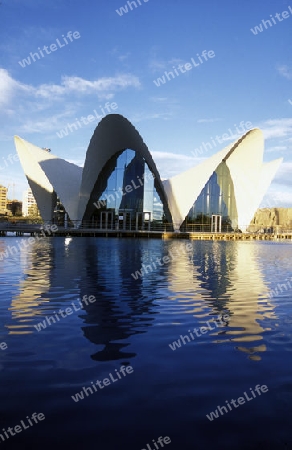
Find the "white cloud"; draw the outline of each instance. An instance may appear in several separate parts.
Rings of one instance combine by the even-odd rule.
[[[70,109],[58,114],[37,121],[35,120],[26,120],[23,125],[19,127],[19,131],[25,133],[39,133],[50,132],[61,129],[65,118],[68,119],[72,116],[72,110]]]
[[[67,161],[78,166],[83,168],[84,166],[84,160],[78,159],[66,159],[66,161]]]
[[[179,154],[168,152],[153,151],[151,153],[155,161],[161,159],[176,160],[183,161],[181,160],[190,161],[194,162],[194,157],[186,156],[188,155]]]
[[[160,119],[163,120],[168,120],[174,115],[170,112],[164,112],[160,113],[139,113],[132,115],[134,116],[129,117],[130,122],[135,123],[137,123],[146,120]]]
[[[182,59],[176,58],[174,57],[168,60],[159,59],[156,55],[152,55],[149,64],[149,69],[150,69],[152,73],[160,72],[166,70],[171,70],[175,65],[176,67],[180,64],[184,65],[187,61],[183,61]]]
[[[154,102],[155,103],[163,103],[167,101],[169,99],[166,97],[150,97],[150,100]]]
[[[201,119],[197,120],[197,123],[212,123],[223,120],[219,118],[211,118],[209,119]]]
[[[195,157],[182,154],[169,152],[159,151],[151,151],[151,155],[152,155],[162,179],[167,179],[179,174],[197,165],[202,162],[206,158],[202,157]]]
[[[292,171],[292,163],[287,162],[283,162],[280,167],[275,176],[268,190],[261,203],[261,207],[292,207],[292,179],[291,175]]]
[[[152,73],[160,72],[161,71],[166,70],[167,66],[167,64],[165,61],[156,59],[151,59],[151,60],[149,63],[149,67]]]
[[[100,98],[104,98],[104,95],[108,96],[109,92],[129,87],[133,87],[137,88],[141,86],[139,79],[137,77],[130,74],[124,74],[114,77],[104,77],[94,81],[86,80],[80,77],[72,77],[64,76],[60,85],[48,84],[44,84],[35,89],[36,96],[44,97],[46,98],[54,95],[58,96],[72,94],[72,93],[79,94],[89,94],[96,93]]]
[[[270,189],[266,195],[265,196],[260,206],[261,208],[266,207],[270,208],[275,207],[282,207],[291,208],[292,202],[292,192],[285,191],[281,190]]]
[[[288,137],[292,136],[292,118],[284,118],[280,119],[272,119],[265,121],[261,124],[260,123],[259,128],[263,131],[265,140],[266,139],[272,139],[282,137]]]
[[[129,52],[123,53],[118,49],[120,48],[116,47],[108,53],[110,54],[110,55],[115,57],[120,61],[124,61],[128,59],[131,55],[131,53]]]
[[[75,94],[76,96],[93,94],[97,94],[99,99],[108,99],[113,97],[113,92],[130,87],[138,88],[142,85],[136,76],[129,74],[121,74],[114,77],[103,77],[96,80],[87,80],[80,77],[72,76],[63,76],[60,84],[42,84],[36,87],[32,85],[24,84],[12,78],[6,69],[0,69],[0,105],[8,105],[17,97],[21,94],[28,95],[32,98],[41,99],[52,102],[58,100],[62,100],[65,96]]]
[[[24,85],[21,83],[16,81],[11,77],[10,76],[7,70],[5,69],[0,68],[0,106],[9,105],[13,97],[16,93],[16,92],[23,91],[27,91],[26,85]]]
[[[118,55],[118,59],[121,61],[123,61],[129,58],[130,54],[130,52],[125,53],[127,54],[123,54],[119,56]]]
[[[292,163],[290,162],[282,162],[282,163],[274,178],[274,183],[283,185],[287,186],[292,187],[292,176],[291,178],[292,170]]]
[[[291,69],[286,65],[280,65],[282,66],[278,66],[277,69],[280,75],[287,79],[292,79],[292,69]]]
[[[72,77],[66,76],[62,77],[60,84],[43,84],[36,86],[29,84],[25,84],[13,78],[6,69],[0,68],[0,114],[9,120],[6,127],[6,135],[10,129],[11,135],[15,134],[16,128],[19,133],[48,133],[56,131],[66,126],[67,121],[73,121],[78,116],[83,115],[77,112],[84,109],[84,96],[91,96],[92,103],[94,103],[94,93],[100,99],[106,99],[106,101],[114,96],[117,91],[131,87],[136,89],[140,87],[140,82],[138,78],[130,74],[121,74],[114,77],[105,77],[94,80],[87,80],[77,76]],[[92,114],[92,110],[86,114]]]
[[[266,153],[279,152],[283,152],[287,150],[288,150],[287,146],[273,146],[275,147],[271,147],[266,149],[265,150]]]

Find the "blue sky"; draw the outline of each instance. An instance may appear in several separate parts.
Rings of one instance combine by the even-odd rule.
[[[15,197],[20,198],[27,184],[19,162],[9,161],[7,155],[16,153],[12,136],[17,135],[38,146],[51,148],[53,153],[82,166],[90,139],[99,119],[81,122],[81,118],[99,113],[100,117],[106,102],[117,105],[110,112],[122,114],[131,121],[138,130],[151,152],[163,178],[167,178],[189,168],[228,145],[237,137],[235,126],[247,122],[263,130],[265,138],[265,161],[283,157],[283,162],[261,205],[292,207],[292,87],[292,0],[245,1],[139,0],[126,14],[119,9],[128,3],[124,0],[56,0],[52,2],[40,0],[1,0],[0,9],[0,184],[9,185],[9,199],[13,196],[13,182]],[[229,132],[228,138],[200,154],[198,149],[217,135],[221,137]],[[158,86],[153,82],[175,68],[178,76]],[[61,138],[56,134],[78,120],[81,124]],[[198,66],[181,73],[177,67],[191,62],[192,57]],[[256,34],[250,30],[271,17],[273,21]],[[198,59],[204,50],[215,52],[214,58]],[[37,52],[36,61],[24,62],[30,54]],[[282,21],[275,17],[278,12]]]

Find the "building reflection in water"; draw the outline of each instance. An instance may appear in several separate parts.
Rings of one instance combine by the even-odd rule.
[[[12,323],[5,325],[10,334],[24,335],[33,333],[33,326],[41,308],[49,305],[50,299],[46,294],[50,288],[50,282],[51,264],[53,257],[53,247],[50,239],[42,239],[32,244],[25,246],[17,246],[17,243],[24,238],[14,239],[13,238],[5,240],[5,249],[9,246],[14,247],[18,250],[13,256],[9,256],[5,262],[9,265],[15,261],[23,269],[22,279],[19,284],[19,293],[13,297],[10,308]]]
[[[91,356],[94,360],[104,361],[134,357],[135,353],[124,350],[130,343],[130,336],[141,333],[145,333],[153,321],[153,302],[155,291],[150,298],[144,298],[141,283],[132,283],[130,274],[136,267],[141,258],[141,251],[138,247],[133,253],[128,240],[113,240],[74,238],[52,238],[34,244],[21,256],[25,275],[19,286],[19,293],[13,297],[11,307],[12,323],[7,325],[10,334],[25,334],[38,333],[33,326],[44,320],[46,316],[54,316],[61,308],[70,307],[73,301],[78,306],[84,295],[94,295],[98,301],[86,306],[75,314],[81,319],[80,324],[84,335],[89,341],[101,347],[99,351]],[[66,319],[61,318],[60,323],[53,324],[60,333],[60,328]],[[120,263],[121,254],[127,263]]]
[[[187,313],[191,314],[200,320],[200,326],[221,314],[227,314],[230,318],[225,327],[217,329],[213,333],[215,338],[214,342],[221,343],[227,340],[237,343],[236,349],[248,353],[250,359],[257,360],[261,359],[259,353],[266,351],[266,345],[258,343],[263,339],[263,333],[268,330],[263,324],[264,319],[275,319],[274,307],[269,298],[267,288],[257,255],[257,248],[253,243],[243,242],[196,241],[193,252],[183,251],[183,244],[181,244],[180,257],[173,260],[169,267],[169,284],[173,292],[182,292],[184,284],[184,297],[180,295],[177,299]],[[169,247],[173,252],[177,243],[171,242]],[[246,343],[256,342],[254,346]]]
[[[126,350],[131,342],[131,336],[147,332],[162,309],[155,301],[163,298],[167,306],[165,310],[173,322],[184,321],[183,316],[189,315],[188,324],[194,319],[194,326],[200,326],[223,313],[228,314],[230,319],[226,326],[212,331],[211,335],[215,343],[230,341],[235,343],[238,350],[248,353],[251,359],[257,360],[266,349],[264,344],[259,344],[265,330],[263,322],[267,318],[275,318],[272,304],[268,299],[267,290],[257,256],[257,247],[248,242],[217,242],[199,241],[193,242],[193,251],[186,251],[186,245],[189,241],[175,241],[87,238],[55,238],[41,240],[20,254],[24,277],[19,286],[19,292],[12,300],[11,308],[12,322],[7,326],[11,334],[38,333],[33,326],[60,309],[70,306],[70,302],[77,302],[85,295],[94,295],[98,301],[87,306],[76,314],[79,318],[83,335],[99,348],[90,358],[99,361],[126,359],[136,356],[135,352]],[[172,254],[169,264],[160,265],[143,277],[134,280],[131,274],[157,258]],[[56,324],[59,333],[62,326],[61,322]]]

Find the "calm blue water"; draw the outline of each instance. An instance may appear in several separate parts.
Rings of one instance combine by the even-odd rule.
[[[98,449],[157,450],[152,440],[167,436],[172,440],[165,449],[292,449],[292,282],[291,243],[269,242],[193,242],[188,252],[185,240],[171,241],[105,238],[46,238],[0,261],[1,324],[0,342],[5,342],[8,348],[0,351],[0,433],[25,421],[28,428],[0,440],[1,446],[14,449],[69,448],[74,444],[80,448]],[[242,398],[244,391],[252,399],[211,421],[205,416],[233,399]],[[88,391],[83,400],[75,401],[71,397],[98,380],[109,378],[110,372],[115,380],[92,394]],[[40,331],[35,328],[38,323],[71,306],[72,313],[63,317]],[[19,242],[21,238],[8,237],[0,239],[0,252]],[[72,302],[77,308],[84,295],[95,295],[96,301],[74,312]],[[207,321],[213,329],[191,339],[189,331],[205,326]],[[142,264],[149,264],[148,274],[136,280],[130,275],[141,268]],[[45,414],[45,419],[29,427],[27,421],[34,412]],[[189,341],[172,351],[170,344],[188,334]],[[221,313],[229,316],[225,322],[216,326],[214,321]],[[267,385],[268,391],[259,395],[254,390],[256,385]],[[154,260],[169,255],[170,261],[160,264]],[[124,365],[125,375],[116,375]],[[279,283],[284,285],[271,296]],[[251,387],[257,397],[252,397]]]

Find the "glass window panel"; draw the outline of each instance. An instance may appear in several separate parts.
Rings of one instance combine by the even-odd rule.
[[[122,189],[123,185],[124,171],[124,169],[117,169],[116,172],[116,187],[118,190]]]
[[[109,177],[107,181],[107,189],[114,190],[115,190],[116,186],[116,169]]]
[[[228,168],[225,162],[222,162],[211,176],[187,215],[186,220],[188,224],[195,223],[205,224],[210,222],[212,214],[218,214],[222,216],[222,224],[231,227],[236,228],[238,223],[237,216],[236,202],[234,194],[234,188],[229,169]]]
[[[124,170],[125,165],[127,165],[127,151],[125,151],[120,155],[119,156],[117,160],[117,168],[120,169]]]
[[[145,191],[152,191],[153,193],[154,187],[154,179],[152,173],[148,167],[146,163],[145,165],[144,178]]]
[[[117,215],[121,211],[128,211],[133,213],[133,218],[137,212],[151,212],[151,220],[162,221],[165,214],[162,202],[154,186],[154,178],[143,157],[139,154],[132,150],[128,149],[117,156],[116,161],[112,160],[101,174],[98,181],[100,186],[105,187],[95,192],[95,202],[97,198],[105,201],[105,205],[104,209],[109,209],[114,208]],[[108,175],[111,169],[115,168],[109,176]]]
[[[153,215],[153,191],[144,191],[144,200],[143,211],[151,212],[151,215]]]
[[[136,152],[132,150],[127,149],[129,150],[126,150],[126,161],[127,165],[129,165],[135,156],[136,154]]]

